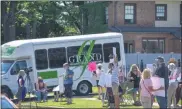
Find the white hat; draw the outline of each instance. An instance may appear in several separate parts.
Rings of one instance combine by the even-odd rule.
[[[102,67],[102,64],[100,63],[96,66],[101,67]]]
[[[23,76],[22,77],[25,75],[25,71],[24,70],[20,70],[19,72],[19,76]]]

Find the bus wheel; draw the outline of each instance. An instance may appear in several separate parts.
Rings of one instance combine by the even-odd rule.
[[[85,96],[88,95],[91,89],[90,90],[91,86],[89,83],[90,82],[85,81],[81,81],[83,82],[80,82],[77,88],[77,93],[76,94]]]

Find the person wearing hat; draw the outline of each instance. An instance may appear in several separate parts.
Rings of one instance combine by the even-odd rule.
[[[102,98],[102,103],[104,107],[104,103],[105,97],[104,99],[105,92],[104,94],[105,80],[105,74],[103,69],[102,68],[102,64],[99,63],[98,66],[98,68],[96,72],[98,74],[99,72],[100,77],[99,78],[99,82],[98,83],[101,94]]]
[[[65,95],[67,99],[67,104],[71,104],[72,102],[72,92],[73,78],[74,72],[73,71],[69,69],[69,65],[70,64],[66,63],[64,64],[63,65],[64,70],[65,68],[64,79],[64,83],[65,91]]]
[[[101,92],[103,92],[102,88],[99,84],[100,77],[103,71],[102,68],[102,64],[100,62],[97,66],[96,75],[96,80],[98,89],[98,93],[99,95],[98,99],[101,99],[100,95],[101,97]]]
[[[169,83],[169,87],[167,92],[168,98],[168,108],[172,108],[171,107],[172,102],[170,101],[173,101],[173,107],[176,108],[176,97],[175,97],[177,86],[178,88],[178,83],[177,79],[179,75],[179,73],[175,64],[174,63],[170,63],[168,66],[168,67],[171,72],[170,76],[169,77],[170,81],[171,80]]]
[[[24,100],[26,95],[26,91],[25,82],[24,78],[25,72],[24,70],[20,70],[19,73],[17,81],[18,83],[18,91],[16,95],[16,96],[18,100],[18,104],[16,105],[20,108],[21,107],[21,103],[23,99]]]
[[[156,96],[156,98],[160,108],[167,108],[167,90],[169,86],[169,77],[168,79],[169,74],[169,70],[167,66],[166,66],[164,62],[164,58],[159,56],[156,60],[157,68],[154,75],[155,76],[162,78],[164,78],[165,90],[165,97],[160,96]]]

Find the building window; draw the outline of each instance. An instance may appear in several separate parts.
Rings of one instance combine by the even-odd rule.
[[[52,68],[61,68],[66,61],[66,51],[64,47],[60,48],[52,48],[48,50],[49,63],[49,67]]]
[[[136,23],[136,4],[125,4],[125,24],[132,24]]]
[[[109,62],[110,61],[109,56],[111,54],[113,54],[113,47],[117,48],[116,49],[116,53],[118,57],[118,61],[120,61],[121,57],[120,56],[120,44],[117,42],[113,43],[104,43],[103,46],[104,56],[104,60],[105,62]]]
[[[105,7],[105,23],[108,24],[108,7]]]
[[[165,51],[165,46],[164,39],[143,39],[142,41],[142,45],[145,53],[164,53],[165,52],[164,49]]]
[[[91,56],[91,61],[96,61],[94,62],[102,63],[103,61],[103,56],[102,49],[102,45],[100,44],[95,44],[92,51]],[[86,45],[85,48],[85,50],[89,51],[88,50],[90,46],[91,45]]]
[[[156,20],[167,20],[167,4],[156,4]]]
[[[124,43],[125,54],[126,53],[133,53],[134,51],[134,46],[132,42],[128,42]]]
[[[68,61],[71,66],[76,65],[78,65],[79,64],[82,59],[83,61],[83,57],[78,58],[78,56],[77,56],[80,46],[69,46],[71,47],[67,47],[67,53]]]
[[[38,49],[40,50],[35,50],[35,55],[36,65],[36,69],[39,70],[47,69],[48,67],[47,53],[47,50],[45,49]]]

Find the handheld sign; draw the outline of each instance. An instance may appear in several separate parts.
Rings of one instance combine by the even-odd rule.
[[[118,55],[116,53],[116,49],[117,48],[113,47],[113,52],[114,56]]]
[[[154,89],[158,89],[162,86],[163,87],[165,87],[164,82],[164,78],[154,77],[151,78]],[[157,90],[159,91],[155,91],[151,92],[154,94],[152,95],[159,96],[165,97],[165,90]]]

